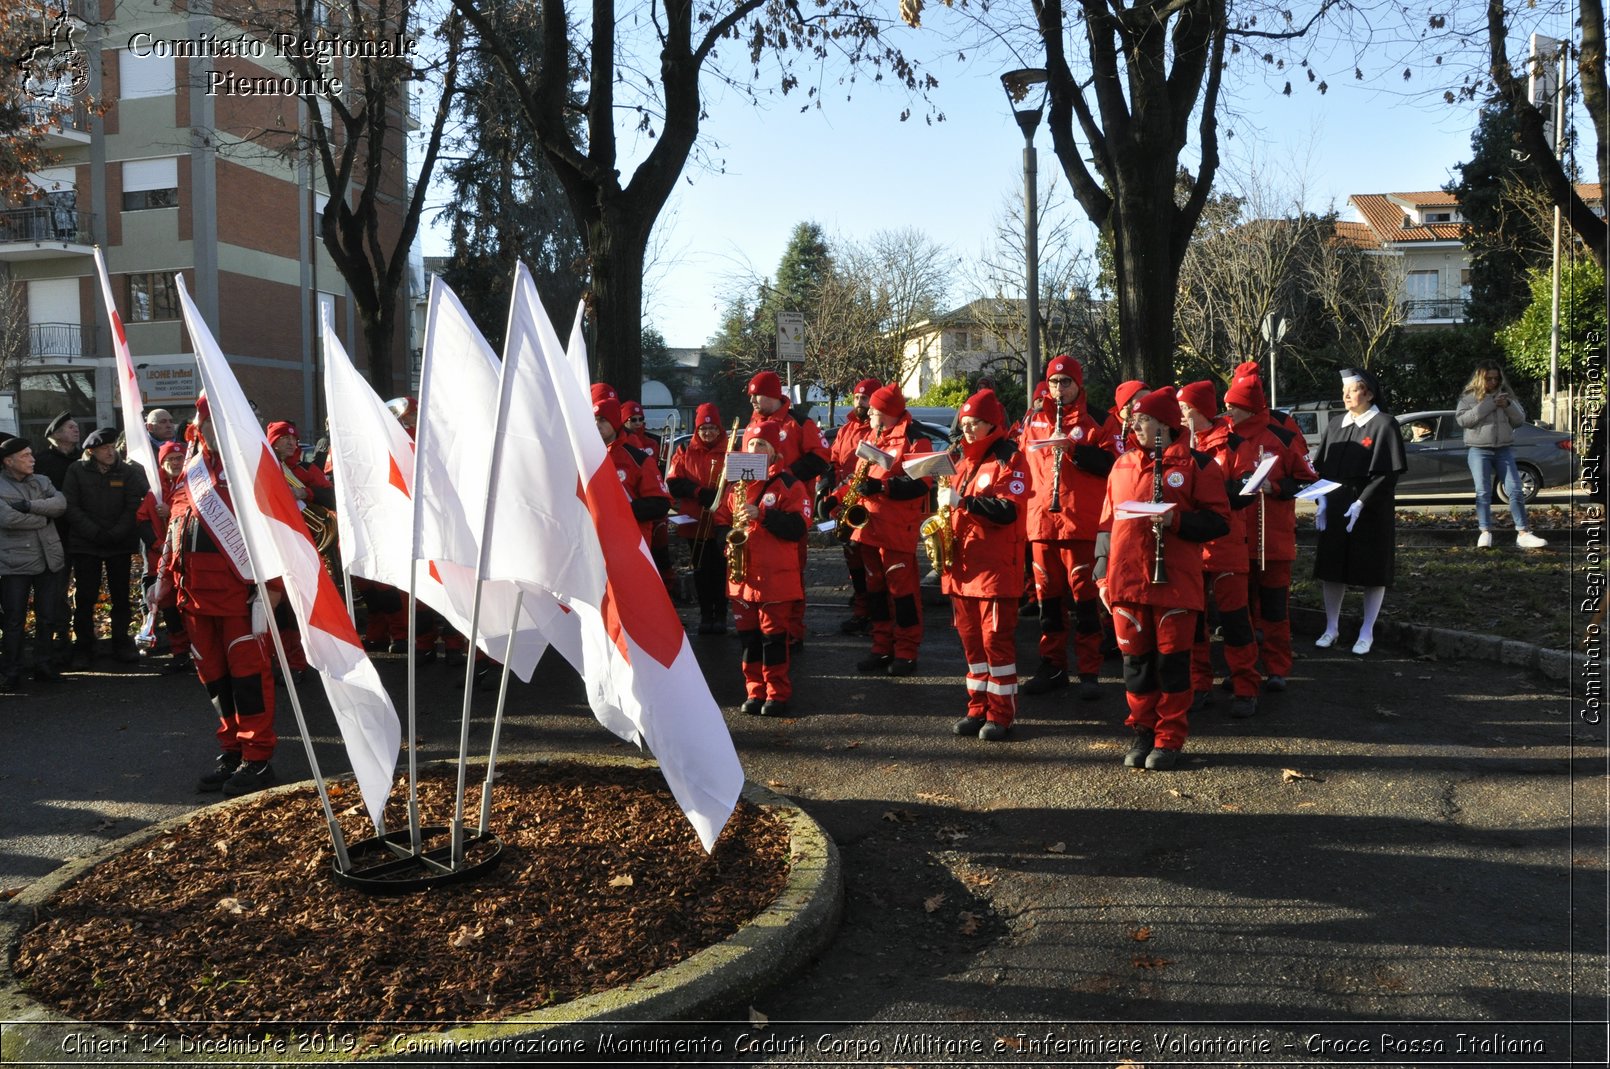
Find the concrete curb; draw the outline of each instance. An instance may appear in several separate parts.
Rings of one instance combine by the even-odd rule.
[[[654,1033],[665,1023],[705,1019],[743,1007],[808,964],[835,937],[843,911],[843,872],[837,847],[820,826],[794,802],[754,783],[745,783],[743,798],[783,819],[790,826],[790,874],[784,889],[770,906],[725,941],[709,947],[676,964],[621,987],[518,1016],[431,1032],[429,1023],[397,1030],[384,1046],[348,1054],[326,1049],[271,1054],[270,1061],[386,1060],[526,1060],[524,1052],[562,1053],[566,1041],[579,1041],[590,1052],[601,1030],[620,1036]],[[199,1062],[241,1064],[240,1051],[144,1052],[130,1033],[68,1019],[26,995],[11,967],[23,934],[35,924],[34,911],[62,889],[86,876],[99,863],[179,827],[206,808],[152,825],[67,864],[35,882],[0,909],[0,1021],[6,1022],[2,1062],[63,1064],[65,1035],[86,1055],[85,1062],[117,1061],[134,1052],[144,1061],[192,1064]],[[658,767],[651,760],[576,754],[530,758],[537,761]],[[274,788],[278,792],[306,788],[306,782]],[[250,804],[251,796],[222,805]]]
[[[1419,655],[1429,655],[1448,660],[1468,659],[1515,666],[1536,671],[1552,681],[1563,682],[1580,675],[1586,664],[1586,655],[1572,651],[1544,648],[1533,644],[1478,633],[1406,623],[1381,617],[1376,624],[1376,641]],[[1294,631],[1317,636],[1323,633],[1326,621],[1323,610],[1293,606],[1289,611]],[[1356,617],[1343,615],[1343,634],[1356,633],[1360,620]]]

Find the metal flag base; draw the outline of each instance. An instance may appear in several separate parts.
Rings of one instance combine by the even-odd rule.
[[[463,855],[457,868],[452,865],[452,828],[447,825],[420,828],[421,851],[416,855],[410,848],[411,832],[406,828],[380,836],[347,844],[352,867],[343,872],[339,864],[333,866],[335,879],[342,884],[374,895],[396,895],[464,882],[484,876],[496,868],[501,859],[502,842],[491,832],[465,832],[463,840]]]

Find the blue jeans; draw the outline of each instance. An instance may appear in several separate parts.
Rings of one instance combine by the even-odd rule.
[[[17,574],[0,576],[0,661],[0,675],[19,676],[26,670],[23,657],[24,629],[30,591],[33,595],[36,622],[35,633],[34,668],[56,668],[50,641],[58,603],[66,586],[67,571],[63,569],[36,574]]]
[[[1528,523],[1524,500],[1524,492],[1520,475],[1510,446],[1492,448],[1472,447],[1468,450],[1468,461],[1474,484],[1478,523],[1481,530],[1491,531],[1491,501],[1496,472],[1502,477],[1516,531],[1528,529]]]

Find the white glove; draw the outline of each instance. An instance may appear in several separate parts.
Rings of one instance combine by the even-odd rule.
[[[953,487],[948,486],[938,489],[937,496],[937,500],[939,507],[956,507],[958,503],[957,495]]]
[[[1363,508],[1363,504],[1361,500],[1355,500],[1348,508],[1345,513],[1348,519],[1346,529],[1348,533],[1352,532],[1359,516]]]
[[[1322,532],[1326,530],[1326,499],[1323,495],[1317,498],[1315,520],[1315,530]]]

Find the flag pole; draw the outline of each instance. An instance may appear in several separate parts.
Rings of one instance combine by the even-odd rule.
[[[339,871],[344,874],[352,871],[352,865],[340,827],[332,808],[327,789],[315,752],[294,679],[278,628],[275,623],[266,585],[262,579],[256,577],[255,582],[260,604],[264,607],[267,618],[267,626],[292,706],[295,719],[302,738],[309,766],[332,838]],[[383,825],[377,824],[376,831],[378,836],[384,836]]]
[[[517,632],[524,593],[517,594],[507,637],[498,697],[494,719],[480,806],[479,833],[484,836],[488,831],[491,812],[491,796],[509,685],[515,636]]]
[[[474,685],[475,657],[472,652],[466,659],[456,784],[454,810],[451,828],[451,866],[455,871],[463,861],[463,822],[467,781],[467,757],[471,709]],[[478,626],[482,597],[482,583],[477,580],[472,605],[468,646],[471,651],[475,650],[478,637]]]

